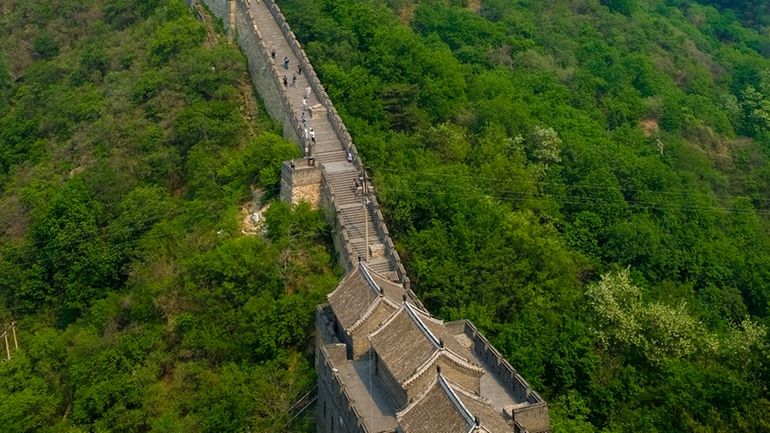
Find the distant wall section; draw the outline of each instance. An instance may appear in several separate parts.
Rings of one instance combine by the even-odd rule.
[[[284,93],[281,88],[282,85],[264,43],[262,36],[256,27],[253,18],[246,1],[237,0],[197,0],[208,8],[217,18],[221,19],[228,32],[236,41],[247,59],[249,72],[252,83],[264,102],[266,110],[273,119],[280,121],[283,127],[283,136],[288,139],[300,145],[301,141],[297,133],[299,129],[298,120],[294,114]],[[231,20],[236,23],[236,28],[231,28]],[[230,14],[235,11],[235,16]]]

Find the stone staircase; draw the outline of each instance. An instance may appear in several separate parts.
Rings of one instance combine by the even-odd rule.
[[[346,233],[345,238],[349,240],[348,244],[351,260],[366,260],[372,269],[387,276],[391,276],[394,269],[390,259],[386,258],[382,237],[377,228],[373,207],[371,201],[363,196],[361,191],[356,192],[354,183],[359,174],[358,170],[350,163],[335,161],[324,164],[324,171],[327,184],[334,197],[334,201],[340,226]],[[367,259],[367,244],[369,248],[369,254]]]
[[[250,22],[246,30],[255,32],[269,72],[265,76],[272,76],[281,95],[282,103],[291,125],[300,141],[300,148],[305,148],[305,128],[314,128],[315,144],[311,146],[311,154],[323,171],[327,189],[332,192],[330,205],[338,220],[338,229],[344,256],[350,265],[360,259],[367,261],[372,269],[394,280],[404,280],[406,276],[393,247],[380,213],[375,209],[371,199],[365,206],[363,196],[355,191],[354,182],[358,178],[361,165],[357,152],[348,133],[309,62],[274,1],[236,0]],[[296,85],[283,86],[282,77],[287,76],[290,84],[299,64],[304,71],[297,75]],[[303,110],[303,100],[307,94],[308,111]],[[283,66],[284,56],[290,61],[288,69]],[[348,152],[352,152],[353,162],[347,162]],[[270,54],[274,49],[276,55],[274,60]],[[208,0],[214,2],[222,0]]]

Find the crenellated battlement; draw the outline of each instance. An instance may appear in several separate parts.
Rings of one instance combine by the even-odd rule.
[[[279,7],[273,0],[201,0],[216,16],[223,20],[230,36],[239,44],[247,59],[252,82],[264,101],[268,113],[283,125],[284,137],[298,144],[305,157],[283,163],[281,175],[282,199],[292,203],[307,201],[324,209],[331,225],[338,259],[348,274],[328,298],[329,304],[319,305],[316,311],[316,369],[318,376],[317,428],[319,433],[434,432],[434,425],[446,425],[447,433],[457,430],[467,433],[470,418],[476,424],[473,431],[550,433],[548,406],[538,394],[469,321],[445,323],[432,317],[410,288],[410,282],[393,243],[361,159],[351,137]]]

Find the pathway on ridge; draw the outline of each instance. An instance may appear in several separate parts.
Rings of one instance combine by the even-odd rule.
[[[371,205],[366,212],[366,227],[364,223],[364,209],[361,197],[356,195],[353,186],[358,174],[357,169],[346,160],[347,151],[324,111],[311,118],[307,117],[309,126],[315,130],[316,144],[313,153],[318,163],[322,164],[330,188],[334,193],[337,213],[340,224],[350,240],[352,250],[351,259],[355,262],[357,257],[366,258],[365,236],[368,230],[369,244],[385,244],[385,240],[379,235],[374,225]],[[288,88],[281,87],[286,93],[294,114],[300,119],[305,90],[309,85],[305,72],[297,75],[296,87],[291,85],[293,74],[297,72],[299,61],[294,54],[287,40],[264,1],[253,1],[248,2],[251,14],[262,37],[268,56],[273,48],[276,53],[273,66],[281,78],[285,75],[289,83]],[[370,267],[386,276],[395,279],[395,264],[388,256],[369,259]],[[311,107],[320,105],[318,96],[312,89],[307,103]],[[283,63],[284,56],[289,59],[289,69],[284,68]]]

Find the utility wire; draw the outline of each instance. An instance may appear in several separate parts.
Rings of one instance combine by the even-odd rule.
[[[548,180],[539,180],[523,178],[510,178],[502,179],[494,177],[488,177],[477,175],[469,175],[444,173],[435,171],[420,170],[396,169],[378,169],[374,172],[379,172],[399,174],[403,175],[410,174],[421,176],[427,176],[447,178],[456,178],[474,181],[485,180],[497,184],[506,181],[506,182],[519,180],[536,185],[549,185],[569,188],[574,189],[581,189],[597,191],[620,192],[629,191],[637,193],[651,193],[686,198],[698,197],[731,199],[737,197],[733,195],[710,194],[701,192],[681,191],[663,191],[641,190],[631,187],[618,184],[618,188],[606,187],[607,186],[582,184],[578,185]],[[766,202],[770,202],[770,198],[755,197],[747,196],[737,196],[740,197],[746,197],[754,201]]]
[[[558,205],[587,206],[627,206],[632,209],[655,210],[667,210],[697,212],[716,211],[737,214],[753,214],[770,216],[770,210],[746,209],[724,206],[695,205],[672,201],[674,198],[689,199],[697,198],[713,200],[714,196],[702,193],[655,191],[635,191],[655,196],[660,194],[671,196],[660,200],[646,200],[623,197],[616,202],[610,201],[599,195],[575,195],[546,192],[487,187],[478,185],[459,185],[450,183],[446,180],[436,181],[425,179],[429,176],[452,179],[457,178],[472,181],[485,180],[497,185],[512,180],[480,176],[468,176],[421,171],[384,169],[381,172],[417,176],[418,181],[410,187],[388,185],[377,189],[381,191],[434,196],[451,194],[457,196],[479,198],[482,193],[495,194],[494,199],[503,202],[519,203],[544,199],[555,199]],[[134,231],[142,232],[151,229],[154,224],[164,219],[183,216],[191,210],[185,208],[178,208],[164,214],[147,216],[139,225],[105,233],[106,227],[102,227],[87,238],[74,239],[70,242],[44,245],[40,242],[31,243],[31,247],[36,247],[39,253],[55,248],[61,249],[98,238],[127,234]],[[113,247],[127,246],[144,240],[159,238],[171,234],[161,233],[156,235],[145,234],[136,239],[110,244]],[[617,193],[623,194],[623,190],[593,185],[580,185],[579,189]],[[538,180],[527,180],[533,186],[552,185],[571,187],[560,183]],[[218,209],[220,204],[212,204],[202,210],[194,209],[199,215]],[[79,255],[77,250],[59,257],[66,259]],[[263,191],[274,193],[280,191],[280,187],[273,187]],[[33,261],[15,262],[21,265],[34,263]],[[189,218],[196,218],[196,213],[192,213]],[[757,199],[757,201],[770,201],[770,199]]]

